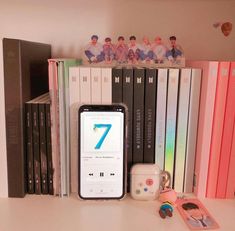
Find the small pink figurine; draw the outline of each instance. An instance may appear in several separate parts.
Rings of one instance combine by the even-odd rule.
[[[177,201],[177,196],[176,192],[173,189],[167,188],[160,192],[159,199],[162,203],[159,210],[159,214],[163,219],[167,217],[166,216],[172,217],[173,215],[173,210],[175,205],[176,199]]]

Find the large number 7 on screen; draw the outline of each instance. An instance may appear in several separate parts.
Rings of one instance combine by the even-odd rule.
[[[102,144],[103,144],[104,140],[106,137],[108,133],[112,126],[111,124],[95,124],[93,129],[96,130],[98,128],[105,128],[104,132],[97,144],[96,143],[95,149],[100,149]]]

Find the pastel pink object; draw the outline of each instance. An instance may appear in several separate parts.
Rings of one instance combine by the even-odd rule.
[[[198,131],[196,152],[195,175],[195,183],[194,190],[195,194],[199,197],[205,197],[206,195],[207,179],[207,175],[209,163],[209,159],[211,139],[212,129],[212,125],[214,110],[214,106],[216,89],[218,68],[218,62],[214,61],[188,61],[186,64],[189,66],[196,68],[201,68],[202,70],[201,90],[200,103],[199,116]]]
[[[234,122],[233,133],[233,137],[232,144],[230,160],[228,177],[227,184],[226,198],[235,198],[235,167],[235,120]]]
[[[235,116],[235,108],[234,104],[235,100],[235,63],[234,61],[231,65],[230,71],[229,84],[227,96],[226,110],[225,115],[225,121],[224,125],[222,142],[220,159],[219,162],[219,168],[218,177],[217,188],[216,197],[221,198],[225,198],[226,196],[226,189],[228,177],[230,161],[230,157],[232,152],[231,150],[232,146],[234,120]],[[235,178],[233,178],[233,182],[235,182]],[[234,169],[234,164],[233,167]]]
[[[212,136],[211,138],[210,155],[208,172],[207,181],[207,192],[206,196],[211,198],[215,198],[216,196],[217,181],[219,166],[221,147],[222,138],[224,122],[225,110],[227,94],[228,83],[230,62],[220,62],[219,65],[217,84],[215,100],[214,114],[213,119]]]

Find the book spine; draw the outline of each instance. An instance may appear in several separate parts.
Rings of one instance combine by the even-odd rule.
[[[123,76],[123,72],[122,68],[113,68],[112,71],[112,103],[121,103],[122,101],[122,90],[123,82],[122,80]]]
[[[179,73],[179,69],[169,69],[169,81],[168,85],[167,104],[167,109],[166,128],[166,132],[165,153],[165,170],[169,172],[172,178],[173,178],[174,171],[175,149],[176,126],[177,114],[177,109],[178,91]],[[173,184],[173,179],[172,179],[171,184],[171,188]]]
[[[1,127],[0,132],[0,154],[1,152],[0,159],[0,197],[4,198],[8,197],[8,187],[7,164],[7,160],[6,141],[6,128],[5,113],[5,109],[4,105],[5,101],[4,90],[4,80],[3,61],[3,41],[4,40],[0,39],[0,105],[2,105],[0,109],[0,123]]]
[[[185,167],[186,154],[187,138],[188,127],[189,105],[190,92],[191,78],[191,69],[181,69],[180,77],[179,92],[178,107],[177,126],[176,143],[175,160],[174,181],[174,190],[177,192],[183,192]]]
[[[52,151],[53,171],[53,189],[54,195],[60,195],[59,182],[60,177],[59,162],[60,151],[59,146],[59,136],[60,138],[59,129],[59,122],[58,101],[58,72],[57,65],[56,61],[52,60],[49,60],[49,87],[50,93],[51,107],[50,105],[51,113],[51,133]]]
[[[21,52],[20,46],[20,42],[16,40],[3,39],[3,46],[4,68],[4,79],[5,101],[5,108],[6,130],[6,143],[7,159],[8,193],[8,197],[24,197],[26,192],[25,169],[25,164],[24,145],[23,141],[24,133],[23,126],[24,117],[21,90],[22,83],[20,51]]]
[[[123,102],[127,107],[127,133],[127,173],[128,171],[127,180],[127,185],[128,189],[126,190],[130,191],[130,171],[133,161],[133,125],[132,127],[133,123],[133,68],[124,68],[123,71],[123,80],[122,78],[123,93],[122,98],[123,96]]]
[[[148,68],[146,69],[145,84],[145,104],[144,102],[145,107],[144,111],[145,115],[144,118],[145,123],[144,126],[144,163],[154,163],[155,161],[155,131],[156,111],[156,95],[157,75],[157,70]]]
[[[69,102],[70,98],[69,93],[69,68],[72,67],[76,66],[79,64],[78,60],[75,59],[60,61],[62,63],[63,67],[64,90],[64,101],[65,121],[65,157],[64,172],[65,176],[64,181],[65,195],[69,197],[71,190],[71,177],[70,173],[71,167],[70,162],[71,164],[70,156],[71,152],[70,147],[70,138],[71,140],[70,133],[70,107]]]
[[[211,140],[212,129],[212,125],[214,109],[215,96],[217,80],[218,66],[218,62],[202,62],[195,66],[203,69],[202,82],[200,100],[200,105],[198,129],[196,155],[195,172],[194,176],[195,184],[194,183],[195,188],[194,191],[198,197],[206,197],[207,176],[208,172],[204,169],[208,169],[209,163],[210,146]]]
[[[235,198],[235,181],[234,183],[235,175],[235,167],[234,169],[235,163],[235,123],[234,121],[233,132],[233,136],[230,155],[230,160],[228,176],[227,184],[226,189],[226,198]]]
[[[71,154],[70,152],[71,158],[71,192],[77,192],[78,186],[78,110],[80,99],[80,88],[79,67],[71,67],[69,70],[69,82],[70,102],[70,137],[71,137],[70,142],[70,146]]]
[[[46,130],[45,117],[46,119],[45,105],[44,103],[40,103],[39,106],[39,128],[40,146],[40,152],[41,170],[41,190],[42,194],[48,194],[48,175],[47,160],[46,141]]]
[[[80,67],[80,71],[79,75],[80,79],[80,103],[82,104],[87,103],[91,103],[91,83],[90,68],[86,67]]]
[[[46,120],[45,118],[46,126],[46,147],[47,159],[48,175],[48,192],[51,196],[52,195],[54,194],[53,183],[53,168],[52,151],[51,133],[51,116],[50,107],[50,103],[46,103],[45,107],[46,113]]]
[[[134,69],[134,94],[133,115],[133,163],[143,163],[143,148],[144,128],[144,97],[145,77],[145,70],[140,68],[141,69]]]
[[[26,129],[26,147],[27,165],[27,191],[29,194],[33,194],[34,192],[34,164],[33,145],[33,139],[32,120],[32,116],[33,116],[30,103],[26,103],[25,106],[26,124],[25,123]]]
[[[94,104],[101,104],[102,100],[101,98],[102,94],[102,77],[101,68],[91,68],[91,103]]]
[[[232,154],[231,150],[232,146],[232,140],[233,132],[232,130],[234,122],[235,116],[234,102],[235,98],[235,82],[234,77],[235,79],[235,73],[233,73],[235,69],[235,63],[232,63],[229,76],[229,82],[227,94],[227,100],[225,108],[224,123],[223,130],[221,148],[220,157],[218,161],[218,173],[217,184],[216,197],[221,198],[225,198],[226,196],[226,192],[229,168],[230,158]],[[223,63],[227,65],[223,68],[227,67],[226,70],[228,70],[228,63]],[[226,78],[225,76],[224,78],[226,82],[228,76],[226,74]],[[218,101],[222,101],[221,104],[225,102],[220,99]],[[217,123],[221,124],[221,121],[217,121]],[[223,100],[223,96],[219,96],[222,98]],[[218,105],[221,107],[224,105]],[[218,118],[218,119],[222,120],[222,118]],[[224,108],[221,108],[221,110],[224,109]]]
[[[201,87],[201,73],[202,75],[201,69],[192,69],[191,81],[191,85],[189,101],[189,107],[188,126],[187,141],[185,166],[184,185],[184,192],[187,193],[192,193],[193,191],[194,166],[195,164],[196,145],[197,139],[197,134],[199,110],[200,91]]]
[[[41,194],[41,178],[40,159],[40,146],[39,127],[39,119],[38,104],[34,103],[35,104],[32,104],[33,123],[33,141],[34,159],[34,171],[35,189],[35,194]]]
[[[66,122],[65,99],[65,85],[64,70],[64,66],[63,62],[58,62],[58,95],[59,115],[59,121],[60,147],[59,145],[60,151],[60,195],[61,197],[69,195],[68,194],[68,193],[66,185],[66,166],[67,162],[66,155],[66,148],[67,150],[66,143]]]
[[[166,119],[166,111],[167,93],[168,75],[168,71],[165,67],[164,69],[158,69],[158,78],[157,89],[156,110],[156,132],[155,153],[155,162],[160,168],[162,170],[164,169],[165,151],[165,139]]]
[[[112,68],[101,68],[102,78],[102,89],[101,93],[102,97],[102,104],[111,104],[112,102]]]
[[[210,153],[207,180],[207,187],[206,196],[211,198],[215,198],[216,196],[216,191],[217,179],[219,172],[219,166],[221,146],[222,137],[224,120],[226,100],[228,83],[229,71],[229,67],[230,63],[228,62],[220,62],[219,65],[217,81],[216,93],[215,98],[215,103],[213,115],[212,134],[211,136]],[[228,166],[228,163],[227,165],[224,166]]]

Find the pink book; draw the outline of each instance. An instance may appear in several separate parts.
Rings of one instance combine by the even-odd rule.
[[[48,68],[49,70],[49,88],[51,103],[51,137],[52,147],[52,151],[53,171],[54,169],[53,178],[53,182],[54,194],[57,195],[59,194],[59,183],[60,179],[59,166],[59,126],[58,122],[59,120],[58,115],[59,117],[58,110],[58,100],[57,102],[58,96],[58,77],[57,64],[57,60],[53,59],[48,60],[49,64]]]
[[[209,163],[210,146],[211,142],[212,126],[215,98],[217,79],[218,66],[218,62],[214,61],[187,61],[186,65],[196,68],[202,68],[201,93],[200,100],[199,119],[198,126],[197,145],[196,149],[195,174],[195,181],[194,190],[195,194],[199,197],[205,197],[206,195],[207,178],[207,174]]]
[[[229,169],[230,156],[232,152],[231,153],[232,142],[233,130],[232,130],[234,122],[235,114],[235,109],[234,105],[235,99],[235,63],[234,61],[231,65],[230,72],[229,83],[227,97],[226,109],[225,116],[225,121],[223,130],[223,134],[221,150],[219,169],[218,174],[217,189],[216,196],[219,198],[225,198],[226,194],[226,188]],[[235,181],[234,179],[233,182]]]
[[[220,156],[222,136],[223,132],[224,119],[226,102],[228,85],[229,73],[230,62],[220,62],[219,64],[217,84],[215,100],[214,114],[213,121],[212,133],[210,151],[210,155],[208,172],[207,179],[207,191],[206,196],[211,198],[215,198],[216,196],[216,190],[218,173]]]
[[[233,137],[232,144],[230,160],[229,164],[229,168],[227,184],[226,191],[226,198],[235,198],[235,167],[234,168],[235,164],[235,120],[234,122],[233,133]]]

